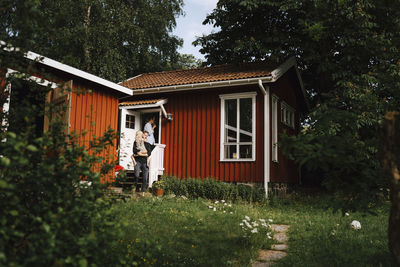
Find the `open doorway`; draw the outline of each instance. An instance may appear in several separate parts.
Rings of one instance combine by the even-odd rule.
[[[155,118],[154,123],[156,126],[155,130],[154,128],[154,133],[155,143],[159,144],[160,142],[160,129],[161,131],[160,122],[160,111],[158,110],[143,110],[141,114],[141,129],[143,130],[146,123],[153,117]]]

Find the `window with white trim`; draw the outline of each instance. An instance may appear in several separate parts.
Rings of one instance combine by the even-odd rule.
[[[251,92],[247,93],[220,95],[221,101],[221,125],[220,160],[223,161],[255,161],[255,122],[256,92]]]
[[[276,95],[272,95],[272,110],[271,114],[272,124],[272,161],[277,162],[278,162],[278,99],[279,99]]]
[[[281,122],[286,125],[294,129],[295,127],[295,122],[294,124],[295,118],[295,110],[286,103],[285,102],[281,102]]]
[[[125,124],[126,124],[125,126],[126,128],[135,129],[135,116],[133,115],[126,114],[126,119]]]

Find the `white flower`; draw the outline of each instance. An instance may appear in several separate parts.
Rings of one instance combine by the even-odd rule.
[[[245,218],[247,221],[250,221],[250,217],[246,215]]]
[[[225,200],[221,200],[222,203],[225,203]]]
[[[267,233],[267,238],[270,239],[272,238],[270,234],[270,232]]]
[[[265,223],[262,223],[261,225],[266,228],[269,226]]]
[[[265,223],[266,222],[265,219],[260,219],[258,220],[262,223]]]
[[[244,222],[248,228],[252,228],[252,226],[246,221],[244,221]]]
[[[233,212],[230,212],[230,214],[233,214]]]
[[[226,213],[225,209],[223,212],[224,213]]]
[[[255,227],[259,226],[257,225],[259,224],[255,221],[251,223],[253,224],[252,225]]]
[[[224,206],[228,205],[226,204],[228,203],[224,203]]]
[[[268,219],[268,221],[272,223],[274,221],[272,219]]]
[[[230,207],[232,207],[232,205],[230,204],[227,205]]]
[[[213,209],[213,206],[207,206],[211,209]]]
[[[214,213],[216,210],[215,206],[213,209]]]
[[[251,233],[258,233],[258,232],[257,228],[253,228],[255,229],[251,230]]]
[[[238,225],[242,226],[245,224],[241,223]]]
[[[345,216],[349,216],[351,215],[347,212],[346,211]]]
[[[359,221],[355,220],[353,220],[350,225],[351,225],[351,228],[355,230],[357,230],[361,229],[361,223]]]
[[[219,203],[218,199],[216,202],[215,200],[215,204],[218,204]]]

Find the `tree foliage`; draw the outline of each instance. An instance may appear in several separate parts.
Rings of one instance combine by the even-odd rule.
[[[128,0],[124,1],[110,0],[90,0],[78,1],[68,0],[62,1],[48,0],[26,1],[30,3],[18,0],[4,0],[0,9],[0,16],[1,38],[11,36],[11,43],[16,46],[22,47],[113,81],[119,81],[143,72],[156,71],[170,68],[170,64],[177,63],[179,54],[176,49],[183,43],[181,39],[172,35],[172,31],[176,24],[175,18],[182,14],[183,0]],[[28,27],[29,23],[33,23]]]
[[[379,132],[384,112],[388,110],[398,110],[400,106],[400,54],[398,48],[400,44],[400,1],[346,0],[284,0],[219,0],[216,9],[203,21],[220,28],[220,31],[198,38],[194,43],[201,46],[208,64],[262,60],[268,60],[278,62],[290,56],[296,56],[311,104],[311,111],[304,124],[305,128],[302,134],[297,137],[285,137],[281,140],[286,153],[318,175],[326,187],[333,190],[349,201],[351,207],[360,204],[360,199],[367,200],[363,204],[369,203],[376,194],[372,193],[385,185],[387,181],[381,173],[381,167],[376,159],[379,143]]]

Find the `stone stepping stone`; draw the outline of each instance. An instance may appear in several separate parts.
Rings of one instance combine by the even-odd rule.
[[[272,224],[271,229],[274,233],[273,238],[281,244],[274,244],[271,246],[271,250],[263,250],[259,251],[258,260],[252,263],[252,267],[268,267],[273,265],[275,261],[279,260],[288,255],[286,251],[288,247],[286,243],[288,239],[287,233],[290,225],[284,225]]]
[[[284,233],[280,232],[282,233],[277,232],[279,233],[274,233],[273,239],[280,243],[286,243],[288,241],[288,237],[287,237],[286,233]]]
[[[261,250],[259,253],[259,257],[257,261],[253,263],[252,262],[252,267],[267,267],[272,266],[274,262],[280,259],[281,259],[287,255],[287,253],[283,251],[269,250]]]
[[[273,244],[271,247],[272,250],[283,251],[287,250],[288,247],[287,244]]]
[[[271,225],[271,229],[274,233],[275,232],[279,233],[284,232],[286,233],[288,230],[290,226],[289,225],[285,225],[271,224],[270,227]]]

